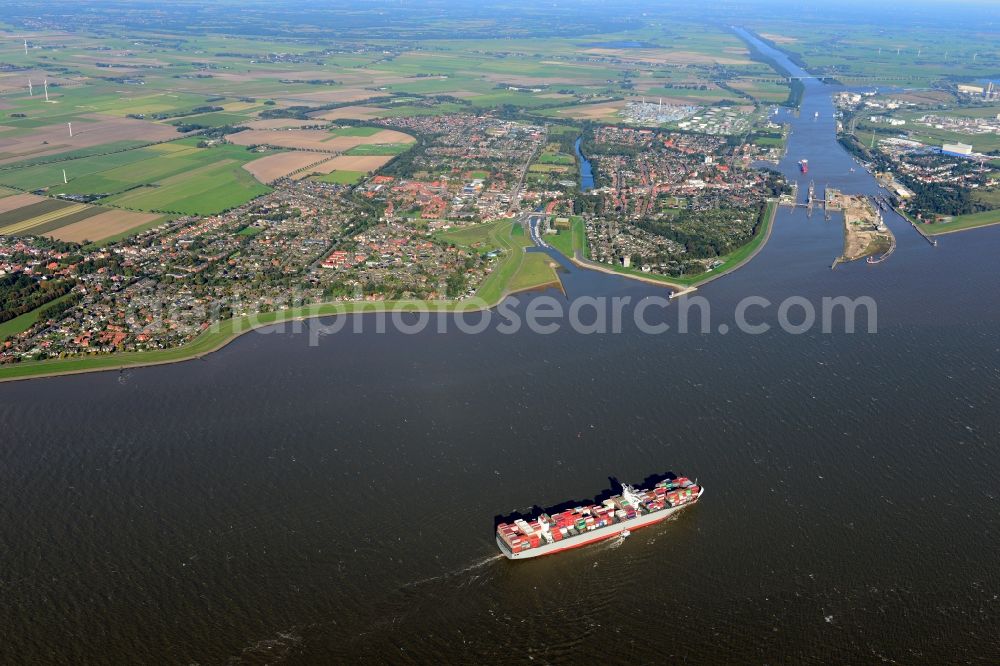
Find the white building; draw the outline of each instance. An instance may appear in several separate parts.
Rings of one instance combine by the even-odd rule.
[[[971,155],[972,151],[972,146],[967,144],[959,143],[954,144],[946,144],[942,145],[942,151],[962,155]]]

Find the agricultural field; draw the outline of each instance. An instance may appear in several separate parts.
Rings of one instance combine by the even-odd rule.
[[[103,145],[106,150],[115,150],[107,144],[129,141],[152,143],[177,138],[176,129],[142,120],[88,114],[77,117],[71,133],[69,123],[47,124],[32,128],[23,128],[19,131],[0,133],[0,168],[27,158],[37,159]]]
[[[0,191],[0,215],[19,208],[44,201],[44,198],[33,194],[15,194],[14,190],[4,189]]]
[[[59,240],[79,243],[90,242],[99,243],[126,233],[136,231],[154,226],[163,220],[163,216],[155,213],[141,213],[123,210],[103,209],[98,209],[98,212],[79,221],[53,230],[46,234]]]
[[[320,182],[347,185],[351,185],[359,183],[367,173],[359,171],[336,170],[329,173],[312,175],[311,178]]]
[[[135,210],[194,215],[210,215],[233,208],[269,191],[267,187],[259,183],[253,176],[243,169],[240,161],[233,159],[222,159],[209,162],[203,166],[159,180],[151,185],[144,185],[107,199],[109,205]]]
[[[387,116],[387,111],[385,108],[373,106],[347,106],[332,110],[320,112],[315,112],[311,117],[320,120],[334,121],[346,119],[369,120]],[[265,129],[262,127],[253,127],[256,129]]]
[[[752,61],[744,44],[724,27],[694,27],[683,19],[667,22],[651,19],[624,32],[578,33],[571,36],[506,35],[500,50],[494,37],[422,38],[419,42],[387,38],[371,49],[348,43],[341,49],[302,37],[272,36],[264,39],[205,33],[172,40],[138,30],[129,39],[79,30],[57,34],[25,54],[16,40],[0,45],[0,60],[19,70],[0,72],[0,186],[52,195],[79,195],[102,207],[163,214],[212,214],[269,191],[267,185],[282,177],[311,177],[336,182],[355,182],[411,148],[415,138],[387,129],[354,126],[308,129],[327,122],[511,109],[556,120],[619,122],[626,101],[654,93],[679,104],[747,100],[713,83],[720,77],[759,100],[780,100],[785,92],[781,85],[764,83],[770,68]],[[178,129],[219,128],[248,127],[225,138],[231,144],[199,149],[198,138],[179,139]],[[560,178],[574,169],[574,156],[565,152],[541,157],[533,168],[532,177]],[[282,154],[252,153],[244,148],[271,145]],[[48,103],[37,82],[50,80]],[[25,89],[28,77],[35,81],[34,96]],[[311,152],[336,156],[313,160]]]
[[[44,199],[0,213],[0,235],[41,235],[50,222],[57,221],[64,217],[71,217],[89,208],[85,205],[54,199]]]
[[[615,122],[619,117],[627,102],[623,101],[584,103],[562,107],[545,109],[539,112],[543,115],[558,118],[566,118],[574,120],[583,120]]]
[[[279,179],[292,175],[327,159],[325,155],[313,152],[304,152],[292,151],[269,155],[244,164],[242,167],[262,183],[269,184]]]
[[[578,250],[584,257],[588,256],[586,231],[583,218],[579,216],[570,216],[570,229],[561,229],[555,234],[546,236],[546,242],[567,257],[574,257]]]
[[[344,155],[355,156],[382,155],[387,155],[394,156],[405,152],[411,148],[413,144],[401,143],[380,143],[378,144],[365,144],[359,145],[344,151]]]
[[[0,235],[19,235],[48,236],[61,240],[78,242],[87,241],[99,241],[150,223],[162,217],[156,214],[144,214],[107,208],[26,194],[0,198]]]
[[[363,172],[365,173],[373,171],[381,167],[390,161],[393,156],[389,155],[354,156],[345,154],[331,158],[317,165],[310,170],[314,173],[329,173],[334,171]]]
[[[765,22],[749,22],[750,27],[757,28],[760,34],[797,58],[811,71],[834,76],[848,84],[870,79],[906,86],[926,86],[938,80],[959,77],[965,81],[995,76],[1000,66],[1000,36],[984,25],[979,29],[963,30],[930,23],[926,25],[909,25],[904,29],[888,30],[877,22],[825,21],[769,20]]]
[[[297,150],[308,150],[332,153],[341,153],[361,145],[374,144],[409,144],[416,141],[412,136],[394,130],[378,129],[371,133],[338,135],[325,130],[291,129],[289,130],[247,130],[228,136],[227,139],[235,145],[244,146],[266,145]],[[350,128],[356,130],[375,128]]]
[[[245,202],[269,190],[240,167],[262,156],[242,147],[230,145],[199,147],[196,139],[190,138],[148,147],[50,164],[43,164],[20,169],[0,170],[0,184],[28,191],[46,190],[51,194],[84,195],[101,195],[100,203],[141,211],[189,214],[213,214]],[[64,169],[69,182],[63,183]]]
[[[382,128],[363,126],[345,126],[331,129],[329,133],[339,137],[370,137],[380,132]]]

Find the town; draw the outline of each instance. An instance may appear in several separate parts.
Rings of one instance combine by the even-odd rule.
[[[751,167],[753,161],[760,159],[766,149],[747,142],[734,146],[723,136],[607,126],[596,128],[584,147],[595,167],[595,183],[599,186],[584,198],[588,214],[587,234],[592,258],[599,262],[670,276],[689,276],[707,272],[722,263],[721,257],[750,241],[762,220],[765,202],[791,190],[777,173]]]
[[[934,225],[997,209],[1000,204],[995,155],[1000,145],[1000,115],[991,96],[971,99],[960,84],[956,90],[886,94],[841,92],[833,97],[839,113],[838,130],[840,143],[849,151],[888,188],[898,209],[934,232]]]
[[[458,300],[473,297],[510,250],[496,244],[456,245],[446,236],[450,230],[519,217],[522,212],[543,211],[547,215],[580,215],[584,221],[586,254],[597,262],[668,276],[699,275],[719,265],[722,257],[752,239],[764,214],[763,202],[785,191],[776,174],[751,167],[768,149],[710,134],[599,125],[581,139],[594,164],[596,188],[582,192],[574,172],[573,144],[580,128],[507,120],[494,113],[459,113],[440,116],[406,116],[374,121],[370,124],[420,137],[418,142],[354,185],[292,175],[272,182],[273,191],[221,214],[180,216],[117,242],[96,246],[57,242],[41,236],[0,237],[0,276],[23,278],[36,289],[36,302],[53,302],[31,324],[2,342],[0,363],[175,348],[191,341],[216,322],[319,303]]]

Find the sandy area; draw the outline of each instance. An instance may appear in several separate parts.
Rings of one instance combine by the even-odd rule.
[[[24,193],[0,198],[0,213],[5,213],[11,211],[36,203],[46,200],[40,196]]]
[[[280,178],[285,177],[299,170],[327,159],[325,155],[314,152],[288,152],[269,155],[242,165],[243,168],[253,175],[256,179],[264,183],[270,183]]]
[[[843,260],[854,261],[874,253],[880,243],[887,247],[893,237],[891,231],[880,223],[879,215],[870,200],[865,195],[845,195],[830,187],[826,190],[827,204],[830,208],[842,210],[844,217],[844,247]]]
[[[62,241],[80,242],[84,240],[97,241],[119,234],[157,219],[162,215],[155,213],[141,213],[119,210],[111,210],[52,231],[49,235]]]

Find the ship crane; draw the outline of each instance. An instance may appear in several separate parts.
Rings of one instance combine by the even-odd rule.
[[[630,504],[634,506],[637,511],[641,505],[642,501],[634,487],[623,483],[622,486],[622,497],[627,500]]]

